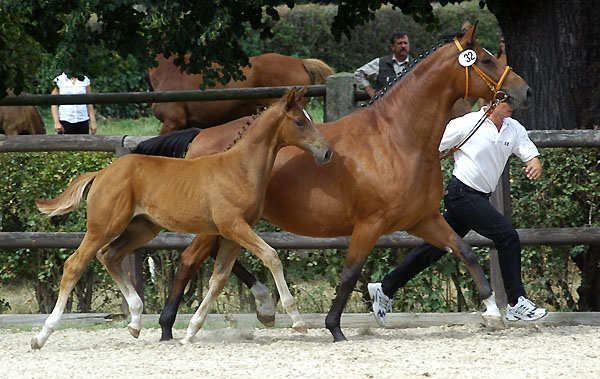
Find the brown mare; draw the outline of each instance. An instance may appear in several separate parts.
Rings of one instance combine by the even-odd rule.
[[[212,89],[289,86],[300,86],[314,84],[324,84],[326,77],[334,73],[328,65],[317,59],[302,59],[273,53],[269,53],[249,58],[251,66],[241,68],[246,78],[244,81],[232,81],[225,85],[218,84]],[[192,102],[157,103],[152,105],[155,116],[163,123],[160,134],[164,134],[174,131],[192,127],[206,128],[221,124],[241,117],[251,115],[277,101],[277,99],[255,99],[253,100],[236,100]],[[190,74],[182,73],[179,67],[174,64],[174,56],[167,58],[159,54],[156,59],[159,65],[148,72],[149,80],[154,91],[197,90],[203,81],[203,76],[199,74]],[[302,105],[305,106],[307,99],[303,99]]]
[[[0,106],[0,134],[11,135],[23,135],[46,134],[46,130],[44,121],[37,107],[33,106]],[[8,93],[11,96],[15,94],[9,90]]]
[[[466,264],[487,307],[483,319],[492,324],[502,323],[491,288],[471,248],[449,226],[439,212],[443,183],[438,148],[454,102],[465,94],[465,68],[458,64],[459,49],[453,42],[440,48],[419,64],[371,106],[360,109],[334,122],[320,125],[319,129],[331,144],[334,154],[330,164],[321,167],[314,164],[307,155],[294,148],[284,148],[277,157],[268,187],[263,218],[292,233],[316,237],[351,236],[346,262],[340,277],[341,282],[336,297],[326,318],[326,325],[336,341],[346,340],[340,328],[341,315],[367,257],[382,234],[404,230],[454,254]],[[208,255],[215,237],[197,236],[181,256],[174,284],[160,319],[164,340],[172,338],[171,330],[182,293],[188,281]],[[222,141],[232,138],[233,123],[200,132],[192,144],[186,157],[190,158],[220,150]],[[476,43],[474,27],[459,40],[462,47],[473,49],[478,57],[475,65],[495,81],[502,76],[506,67]],[[501,87],[513,108],[528,106],[530,93],[527,83],[511,71]],[[494,93],[470,67],[469,94],[491,100]]]
[[[131,154],[120,158],[102,170],[81,175],[56,199],[37,199],[36,204],[41,211],[52,216],[69,212],[82,201],[87,191],[87,231],[79,248],[66,260],[57,303],[38,335],[31,340],[32,349],[40,349],[58,323],[63,312],[69,295],[85,268],[96,254],[120,288],[128,303],[132,318],[129,329],[134,338],[139,336],[143,303],[120,265],[124,257],[155,237],[162,228],[187,233],[223,237],[207,295],[191,320],[184,341],[189,342],[202,325],[210,306],[225,284],[228,278],[240,245],[257,255],[272,272],[284,306],[293,321],[292,327],[299,331],[306,331],[306,326],[301,318],[284,278],[281,263],[275,251],[254,233],[252,227],[260,219],[268,181],[277,153],[283,146],[294,145],[312,154],[319,163],[329,162],[331,151],[326,141],[299,102],[303,97],[305,89],[297,93],[294,89],[262,113],[249,127],[241,139],[228,150],[221,153],[189,160]]]

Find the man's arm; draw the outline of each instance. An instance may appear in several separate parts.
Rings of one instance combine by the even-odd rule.
[[[541,162],[538,157],[536,157],[524,163],[525,165],[523,168],[523,172],[524,172],[528,179],[533,180],[539,179],[541,175],[542,171],[542,167]]]
[[[373,87],[371,87],[369,80],[373,80],[377,77],[379,69],[379,57],[373,60],[357,69],[354,73],[354,78],[357,80],[359,89],[364,89],[372,99],[374,95],[375,91]]]

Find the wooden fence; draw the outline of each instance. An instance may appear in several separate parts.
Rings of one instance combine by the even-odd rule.
[[[216,100],[281,97],[290,87],[272,87],[267,88],[207,90],[203,91],[182,91],[51,96],[47,95],[33,95],[9,97],[0,100],[0,106],[19,105],[39,105],[92,103],[96,104]],[[119,155],[127,153],[143,140],[152,137],[101,135],[36,135],[32,136],[0,136],[0,152],[71,151],[111,151]],[[325,121],[331,121],[343,116],[356,107],[356,101],[367,99],[365,92],[356,90],[351,74],[330,75],[325,86],[308,86],[307,96],[325,96]],[[600,228],[584,228],[522,229],[518,230],[523,245],[600,245]],[[84,233],[30,233],[0,232],[0,248],[77,248]],[[539,147],[581,147],[600,148],[600,130],[533,130],[528,132],[531,139]],[[260,233],[267,243],[278,249],[307,249],[348,248],[349,237],[325,238],[310,238],[287,233]],[[143,247],[149,249],[185,249],[194,236],[176,233],[163,233]],[[390,235],[382,236],[376,247],[414,247],[423,241],[404,232],[397,232]],[[496,207],[505,213],[510,211],[510,189],[508,175],[504,175],[493,199]],[[492,246],[491,241],[473,232],[465,238],[473,246]],[[492,265],[492,278],[501,276]],[[504,292],[500,285],[492,283],[498,293]],[[140,266],[133,259],[128,265]],[[141,281],[134,279],[139,289]],[[130,273],[140,270],[129,268]]]

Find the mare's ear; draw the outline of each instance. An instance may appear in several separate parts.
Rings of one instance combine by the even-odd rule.
[[[306,85],[304,86],[303,86],[301,90],[297,92],[296,96],[296,100],[297,102],[301,102],[303,99],[305,92],[306,94],[307,89]]]
[[[478,21],[476,21],[474,25],[469,29],[461,39],[461,42],[460,40],[462,46],[472,46],[475,44],[476,40],[475,38],[477,33]]]
[[[286,106],[286,110],[289,110],[293,105],[296,101],[296,88],[294,87],[292,87],[284,97],[285,98]]]

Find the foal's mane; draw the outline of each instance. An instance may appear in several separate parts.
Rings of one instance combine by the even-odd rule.
[[[278,102],[271,104],[270,106],[266,108],[264,107],[260,109],[255,113],[251,115],[252,119],[247,121],[246,124],[241,127],[237,134],[237,135],[234,140],[230,143],[225,151],[227,151],[231,149],[238,141],[242,139],[246,132],[248,128],[256,122],[264,112],[276,105]]]

